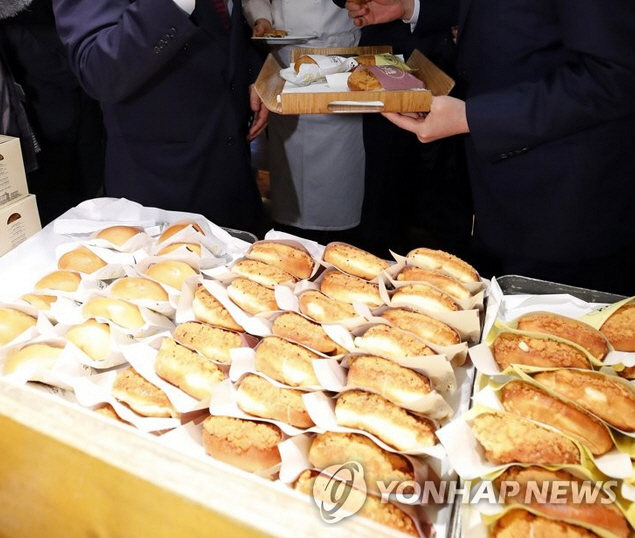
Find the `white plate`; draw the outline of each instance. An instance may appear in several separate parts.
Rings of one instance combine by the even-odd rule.
[[[252,37],[251,39],[254,41],[261,42],[265,43],[269,45],[282,45],[297,44],[304,43],[316,37],[317,36],[292,36],[288,35],[283,37]]]

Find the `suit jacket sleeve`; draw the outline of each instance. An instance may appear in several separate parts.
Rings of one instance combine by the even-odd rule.
[[[490,160],[523,152],[527,149],[635,113],[635,57],[632,40],[635,33],[635,2],[631,0],[613,0],[610,7],[593,0],[554,0],[561,25],[562,59],[557,69],[538,74],[535,78],[467,98],[467,118],[473,140],[478,152]],[[508,43],[500,45],[515,47],[519,43]]]
[[[413,32],[419,35],[423,35],[440,31],[448,31],[451,27],[456,25],[458,16],[459,4],[459,0],[420,0],[420,11],[417,23]]]

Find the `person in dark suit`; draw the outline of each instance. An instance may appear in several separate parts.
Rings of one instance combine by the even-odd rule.
[[[614,0],[609,9],[600,7],[596,0],[462,0],[453,17],[458,23],[458,70],[466,85],[465,100],[436,96],[427,117],[385,114],[395,124],[414,133],[425,143],[460,133],[468,133],[466,145],[475,209],[475,232],[482,254],[478,267],[488,274],[517,274],[629,295],[635,293],[635,136],[635,57],[631,40],[635,24],[635,4],[630,0]],[[410,20],[420,11],[414,32],[422,32],[431,19],[429,9],[437,0],[372,0],[363,4],[348,2],[349,15],[361,26],[395,19]]]
[[[251,164],[249,143],[265,128],[268,113],[252,86],[261,64],[261,58],[250,43],[251,30],[243,19],[240,1],[188,0],[53,0],[58,32],[70,58],[73,69],[86,90],[101,102],[107,133],[105,195],[112,197],[124,197],[150,207],[199,213],[221,226],[253,231],[258,225],[261,214],[261,201]]]

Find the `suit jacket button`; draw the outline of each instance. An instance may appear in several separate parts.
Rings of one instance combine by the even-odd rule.
[[[186,42],[183,46],[182,48],[183,52],[188,53],[190,52],[190,46],[189,42]]]
[[[235,140],[233,136],[228,136],[227,139],[227,145],[230,146],[234,144]]]
[[[153,48],[154,53],[158,55],[161,51],[161,47],[160,47],[157,45],[156,44]]]

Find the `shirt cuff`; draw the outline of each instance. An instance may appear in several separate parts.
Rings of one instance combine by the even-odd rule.
[[[191,15],[193,12],[195,8],[195,0],[173,0],[175,4],[179,7],[189,15]]]
[[[411,32],[413,32],[418,22],[420,11],[420,0],[413,0],[413,13],[411,19],[402,19],[403,23],[410,24],[410,28]]]

